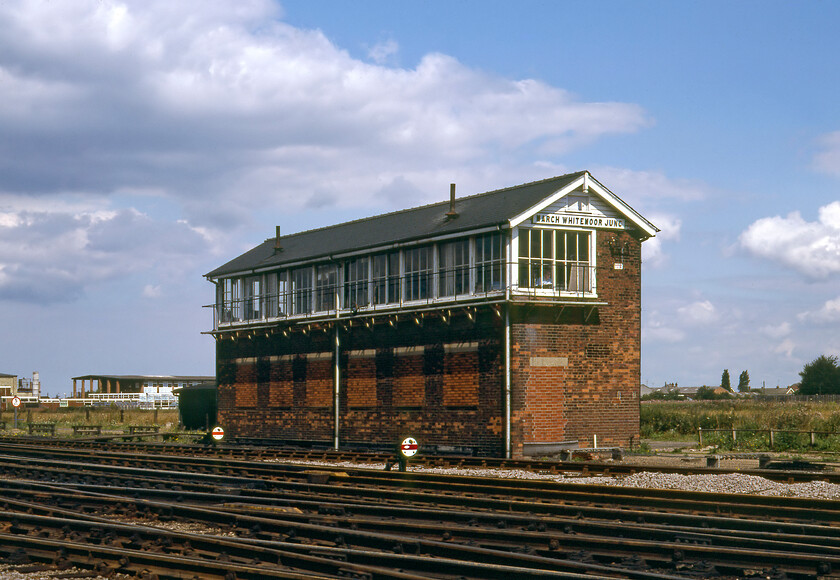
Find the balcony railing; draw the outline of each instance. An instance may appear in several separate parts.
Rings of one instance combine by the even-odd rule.
[[[540,275],[536,277],[534,267],[518,263],[506,269],[500,261],[489,264],[471,268],[464,266],[449,270],[414,272],[403,275],[370,280],[346,281],[340,284],[325,284],[315,287],[283,289],[273,292],[242,298],[232,298],[206,306],[213,309],[215,330],[233,326],[244,326],[288,320],[300,320],[370,314],[399,310],[499,300],[509,297],[536,301],[593,297],[595,290],[595,269],[587,264],[559,264],[549,270],[540,265]],[[519,277],[512,285],[505,282],[505,272],[518,271]]]

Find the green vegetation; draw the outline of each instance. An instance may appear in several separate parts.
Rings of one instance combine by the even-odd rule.
[[[819,432],[840,433],[840,406],[836,403],[799,402],[795,403],[747,400],[721,400],[686,402],[652,401],[641,404],[641,436],[645,438],[685,440],[690,437],[696,438],[698,429],[738,429],[737,438],[733,443],[731,432],[716,432],[703,433],[704,445],[714,445],[724,449],[734,449],[745,451],[770,449],[767,430],[803,431],[807,433],[776,433],[774,439],[774,450],[789,450],[840,451],[840,435],[816,435],[814,448],[810,446],[810,431]]]
[[[726,390],[731,391],[730,375],[728,369],[724,369],[723,374],[722,372],[721,382],[720,386]]]
[[[840,368],[838,368],[838,357],[822,355],[821,356],[805,365],[800,374],[801,379],[799,393],[803,395],[840,394]]]
[[[57,430],[66,429],[70,430],[74,425],[101,425],[104,431],[119,431],[130,425],[159,425],[162,431],[177,430],[179,425],[178,409],[167,409],[149,410],[129,409],[121,410],[115,406],[107,407],[86,408],[76,407],[58,409],[36,408],[24,408],[18,410],[18,427],[26,430],[26,423],[30,416],[33,423],[54,423]],[[4,410],[0,419],[6,423],[7,430],[11,429],[14,419],[14,412],[10,410]]]
[[[739,377],[738,392],[748,392],[750,389],[750,380],[748,370],[743,370]]]

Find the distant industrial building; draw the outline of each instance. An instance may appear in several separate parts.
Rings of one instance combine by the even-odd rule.
[[[113,404],[154,408],[177,407],[177,399],[174,392],[177,389],[197,385],[215,385],[215,376],[132,375],[89,374],[71,378],[73,382],[72,400],[76,405]]]
[[[577,173],[456,199],[453,185],[448,201],[285,236],[277,235],[206,275],[215,286],[213,335],[217,341],[218,419],[229,435],[325,443],[338,448],[360,444],[387,445],[410,433],[426,448],[518,457],[551,452],[564,446],[629,445],[639,431],[641,244],[659,230],[585,170]]]

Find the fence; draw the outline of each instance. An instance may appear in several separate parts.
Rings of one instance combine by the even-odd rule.
[[[748,433],[766,433],[768,438],[769,447],[774,448],[777,434],[809,434],[810,438],[810,446],[816,445],[816,435],[827,436],[835,436],[840,435],[840,433],[836,432],[793,430],[763,429],[708,429],[698,428],[698,436],[699,446],[703,447],[703,437],[704,433],[714,433],[719,432],[731,434],[733,443],[737,441],[737,432]]]

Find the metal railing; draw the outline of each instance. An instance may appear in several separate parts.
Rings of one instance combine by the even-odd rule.
[[[835,436],[840,435],[838,432],[834,432],[807,430],[760,429],[743,429],[739,428],[721,429],[710,429],[698,428],[698,444],[702,448],[704,434],[713,433],[724,433],[731,436],[731,442],[736,443],[738,433],[766,434],[768,443],[770,448],[774,447],[776,443],[776,436],[780,434],[786,434],[801,435],[808,434],[810,438],[810,446],[816,446],[816,436]]]
[[[594,293],[595,283],[595,268],[586,264],[559,264],[549,276],[534,277],[532,268],[526,268],[525,272],[500,262],[490,262],[470,268],[466,266],[445,270],[410,272],[397,276],[319,285],[302,288],[289,288],[253,296],[224,300],[205,307],[212,308],[214,315],[213,329],[291,319],[325,318],[340,316],[393,311],[409,307],[415,308],[450,304],[455,305],[513,296],[536,301],[562,297],[585,297]],[[507,281],[507,272],[520,274],[513,284]]]

